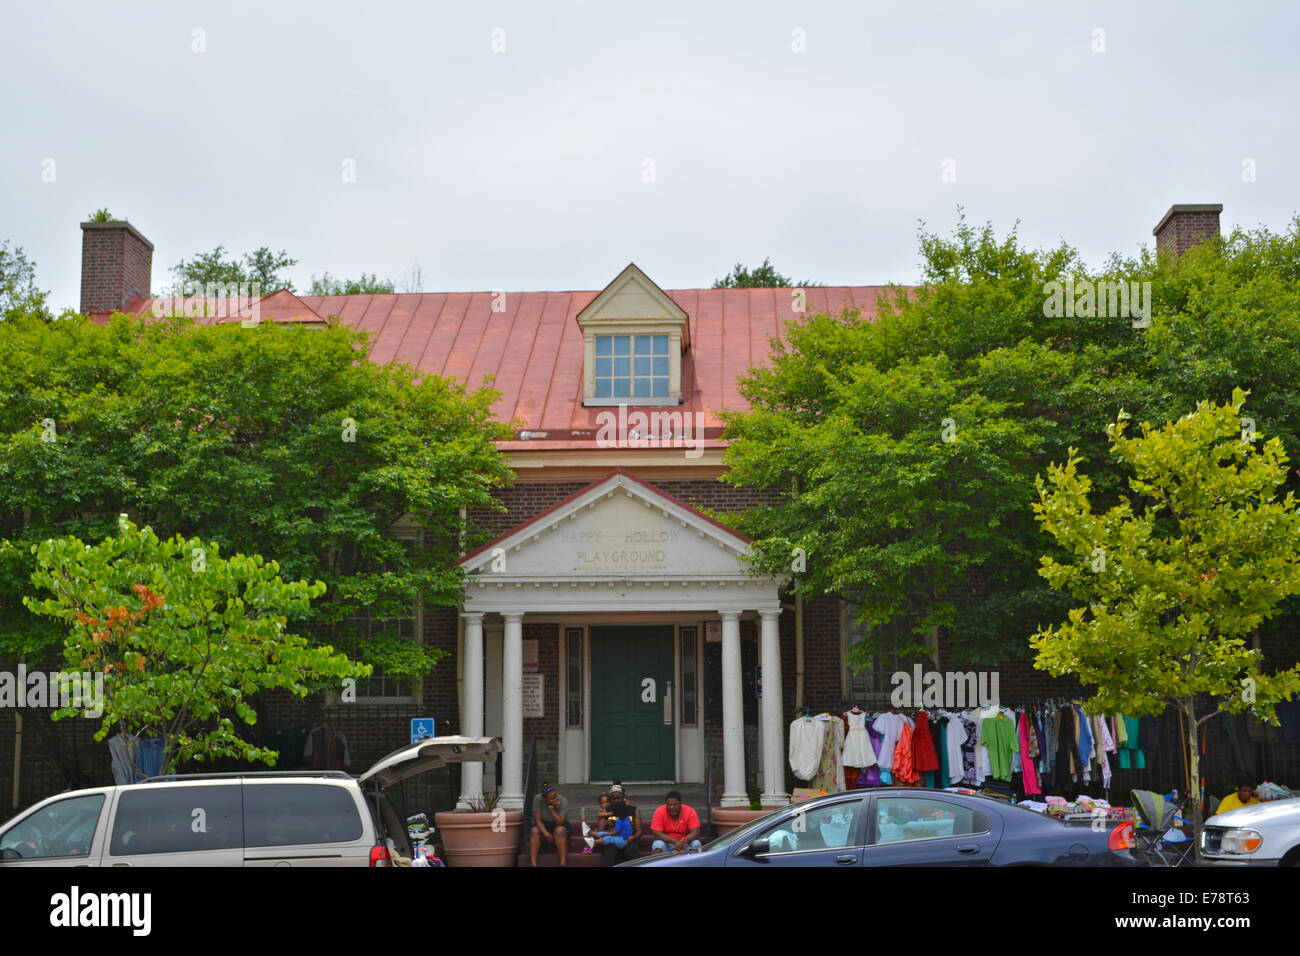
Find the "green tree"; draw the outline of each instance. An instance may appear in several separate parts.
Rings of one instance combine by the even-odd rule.
[[[232,256],[228,258],[224,246],[220,245],[210,252],[197,254],[191,259],[182,261],[171,269],[175,277],[174,294],[179,297],[185,295],[201,295],[208,285],[225,286],[258,283],[263,296],[284,289],[293,291],[293,283],[283,272],[297,264],[298,260],[289,257],[286,251],[274,252],[267,247],[261,247],[239,259]]]
[[[1263,622],[1278,614],[1280,601],[1300,592],[1300,516],[1293,493],[1277,498],[1285,479],[1287,457],[1278,438],[1261,439],[1241,413],[1246,395],[1239,388],[1228,405],[1201,403],[1193,413],[1159,428],[1143,423],[1141,437],[1127,437],[1122,415],[1111,429],[1114,456],[1130,472],[1130,495],[1104,511],[1094,511],[1089,478],[1078,471],[1078,455],[1048,469],[1048,481],[1039,480],[1035,515],[1068,557],[1043,556],[1041,574],[1056,588],[1085,603],[1069,610],[1066,622],[1039,630],[1030,640],[1037,654],[1035,666],[1056,675],[1071,674],[1097,691],[1086,707],[1092,713],[1158,714],[1171,704],[1181,713],[1188,759],[1186,789],[1192,796],[1199,825],[1200,785],[1198,727],[1219,713],[1251,711],[1268,722],[1277,723],[1274,705],[1300,691],[1300,666],[1265,674],[1261,653],[1247,644]],[[1213,701],[1205,713],[1196,714],[1199,694]]]
[[[1122,407],[1153,421],[1177,419],[1207,397],[1226,400],[1235,384],[1250,389],[1257,425],[1289,448],[1300,445],[1300,218],[1283,233],[1235,231],[1177,257],[1115,257],[1091,272],[1069,245],[1034,250],[961,218],[951,236],[920,233],[921,284],[885,292],[870,319],[855,311],[795,318],[772,348],[771,361],[740,382],[749,410],[724,414],[731,439],[725,481],[778,491],[772,503],[729,518],[754,538],[765,569],[789,574],[796,546],[807,555],[794,589],[806,595],[835,593],[854,603],[868,631],[854,658],[910,647],[944,633],[954,667],[990,664],[1030,655],[1028,639],[1040,622],[1064,613],[1065,602],[1037,573],[1037,556],[1054,547],[1032,520],[1035,476],[1073,449],[1096,466],[1092,475],[1098,502],[1111,505],[1128,486],[1111,458],[1104,427]],[[1120,282],[1149,293],[1147,308],[1054,311],[1048,289],[1069,279],[1084,287]],[[1297,600],[1291,599],[1261,635],[1296,647]]]
[[[97,210],[89,214],[87,221],[94,222],[111,222],[118,221],[116,217],[112,215],[108,209],[105,207]]]
[[[102,539],[122,512],[160,533],[219,542],[223,553],[261,554],[277,561],[287,578],[326,582],[327,592],[294,623],[312,640],[339,648],[391,677],[413,680],[431,671],[442,652],[400,633],[414,605],[455,606],[460,600],[459,554],[486,536],[463,517],[499,507],[491,493],[512,478],[494,442],[510,433],[490,413],[496,394],[395,364],[382,366],[365,360],[366,335],[335,323],[319,331],[267,324],[245,329],[238,323],[199,325],[187,318],[151,322],[120,315],[102,326],[88,321],[0,323],[0,522],[0,660],[46,661],[63,645],[60,631],[22,607],[34,567],[30,548],[48,538]],[[414,546],[395,535],[395,527],[405,518],[422,530]],[[362,635],[357,618],[374,619]]]
[[[321,278],[312,277],[308,294],[317,296],[338,295],[387,294],[395,292],[395,285],[391,280],[379,279],[376,275],[363,273],[357,279],[336,279],[325,273]]]
[[[240,728],[256,724],[255,694],[275,688],[303,698],[320,681],[341,682],[368,674],[370,669],[289,630],[288,617],[305,618],[312,599],[325,592],[324,582],[283,581],[277,564],[253,555],[221,556],[219,545],[196,538],[161,540],[148,528],[138,528],[123,516],[118,533],[91,547],[74,536],[46,540],[34,548],[37,565],[31,581],[51,597],[27,597],[24,603],[32,612],[51,618],[66,632],[62,654],[68,671],[103,675],[103,700],[94,700],[93,684],[82,688],[82,703],[55,711],[55,719],[85,715],[86,709],[103,709],[95,739],[103,741],[111,732],[164,737],[167,773],[184,763],[227,757],[273,762],[277,754],[241,736]]]
[[[46,302],[48,293],[37,288],[35,281],[35,263],[29,260],[21,247],[15,246],[11,249],[9,240],[5,240],[0,245],[0,318],[11,320],[21,316],[31,316],[47,321],[51,318]]]
[[[808,282],[794,282],[777,272],[770,262],[770,258],[765,258],[762,264],[751,270],[739,263],[734,266],[731,272],[722,278],[714,281],[712,288],[792,287],[800,288],[820,286],[824,283]]]

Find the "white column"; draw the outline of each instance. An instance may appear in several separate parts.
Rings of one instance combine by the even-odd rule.
[[[720,804],[725,807],[749,807],[749,801],[745,787],[745,748],[743,718],[743,695],[739,619],[739,612],[722,612],[722,642],[724,789]]]
[[[465,628],[463,669],[464,691],[461,734],[470,737],[483,736],[484,707],[483,658],[483,615],[479,613],[463,613],[462,618]],[[483,800],[482,785],[483,764],[476,761],[462,763],[462,790],[457,804],[458,808],[470,808]]]
[[[523,809],[523,694],[522,614],[503,614],[505,623],[502,662],[503,731],[502,784],[497,805],[503,809]]]
[[[788,795],[784,792],[785,768],[782,725],[783,721],[783,707],[781,661],[779,634],[779,610],[760,611],[761,624],[760,639],[761,643],[760,658],[762,673],[762,693],[760,718],[762,730],[764,789],[761,799],[764,806],[778,806],[788,803]]]

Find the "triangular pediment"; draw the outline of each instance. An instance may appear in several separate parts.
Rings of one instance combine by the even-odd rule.
[[[620,470],[465,557],[459,564],[482,583],[546,583],[595,580],[680,581],[698,579],[741,581],[752,578],[747,561],[749,540],[671,496]]]
[[[642,322],[679,326],[685,337],[688,318],[684,310],[636,265],[631,263],[575,317],[581,327],[623,324],[633,322]]]

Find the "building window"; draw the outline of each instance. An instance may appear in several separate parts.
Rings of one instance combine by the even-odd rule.
[[[894,685],[891,680],[893,674],[904,668],[898,653],[880,650],[872,656],[867,667],[859,671],[855,670],[849,658],[850,651],[865,638],[866,630],[864,626],[855,620],[850,608],[846,604],[842,611],[843,659],[845,667],[844,676],[844,696],[846,702],[870,706],[887,705]]]
[[[358,649],[365,643],[379,637],[395,638],[403,642],[420,640],[419,612],[418,602],[414,602],[398,615],[378,616],[368,607],[358,609],[348,621]],[[356,701],[363,703],[416,703],[416,681],[410,678],[386,675],[381,665],[375,664],[371,676],[356,679]],[[419,534],[407,531],[394,536],[410,550],[419,546]]]
[[[566,628],[565,633],[566,677],[566,727],[577,728],[582,727],[583,681],[583,628]]]
[[[680,628],[681,658],[681,684],[680,688],[681,710],[681,721],[683,726],[696,726],[698,722],[698,629],[694,626]]]
[[[669,335],[597,335],[595,341],[595,397],[599,399],[667,398],[670,393],[670,370]]]
[[[414,605],[409,616],[375,619],[369,609],[362,609],[349,620],[359,644],[382,635],[395,635],[401,641],[413,641],[417,639],[417,616]],[[357,679],[356,692],[357,700],[373,703],[397,701],[412,702],[415,695],[412,679],[392,677],[385,674],[382,667],[375,664],[371,676]]]

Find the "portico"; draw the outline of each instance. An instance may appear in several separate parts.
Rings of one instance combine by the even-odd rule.
[[[525,687],[525,626],[556,625],[562,712],[554,718],[559,779],[573,783],[600,782],[616,775],[627,782],[703,782],[705,748],[702,691],[706,642],[720,646],[723,806],[747,807],[741,621],[757,625],[762,691],[757,705],[763,804],[786,803],[779,624],[779,580],[754,574],[746,560],[750,541],[740,534],[627,472],[618,470],[465,557],[462,720],[467,735],[494,731],[498,713],[504,746],[498,805],[509,810],[523,807]],[[459,804],[466,807],[482,797],[483,765],[465,766]]]

